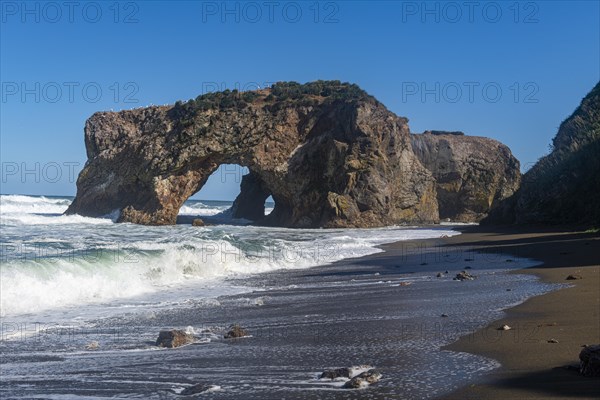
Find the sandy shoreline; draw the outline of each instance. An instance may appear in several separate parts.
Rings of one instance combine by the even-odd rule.
[[[446,246],[459,246],[490,253],[498,252],[543,261],[541,266],[511,272],[537,275],[543,282],[566,283],[573,286],[529,299],[524,303],[506,311],[506,316],[474,334],[462,338],[445,349],[478,354],[498,360],[503,365],[500,369],[489,375],[481,382],[476,382],[441,398],[446,399],[553,399],[566,398],[591,399],[600,397],[600,380],[581,377],[577,372],[563,367],[577,363],[582,345],[600,343],[600,236],[582,233],[543,229],[525,232],[489,230],[477,227],[462,229],[463,235],[445,239]],[[496,328],[505,324],[510,325],[514,330],[502,332]],[[569,274],[581,275],[582,280],[565,280]],[[553,338],[559,343],[548,343]]]

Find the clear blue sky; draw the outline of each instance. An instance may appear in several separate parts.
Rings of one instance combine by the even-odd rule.
[[[279,2],[228,2],[225,10],[220,2],[79,2],[71,9],[62,2],[2,2],[1,34],[1,128],[2,193],[73,195],[76,187],[68,173],[79,172],[86,160],[83,138],[84,121],[96,110],[124,109],[192,98],[216,86],[250,88],[281,80],[304,82],[319,79],[336,79],[357,83],[399,115],[408,117],[413,133],[429,129],[460,130],[472,135],[488,136],[506,143],[525,167],[545,154],[560,122],[567,117],[600,78],[600,10],[598,1],[476,2],[472,9],[464,2]],[[213,179],[198,195],[204,199],[232,199],[240,189],[235,179]]]

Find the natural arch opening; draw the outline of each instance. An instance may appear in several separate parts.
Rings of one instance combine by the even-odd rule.
[[[236,164],[221,164],[212,173],[198,191],[185,201],[180,209],[178,219],[179,223],[189,223],[191,219],[196,217],[215,222],[222,223],[229,221],[246,220],[258,223],[271,213],[274,208],[274,201],[269,191],[258,177],[258,175],[251,172],[249,168]]]

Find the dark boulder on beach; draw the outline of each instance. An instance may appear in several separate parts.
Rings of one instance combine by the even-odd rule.
[[[165,330],[160,332],[156,342],[156,346],[162,347],[173,348],[194,342],[194,336],[185,332],[181,330]]]
[[[248,336],[248,332],[245,329],[238,325],[233,325],[224,336],[225,339],[238,338]]]
[[[245,178],[235,212],[237,217],[258,219],[259,224],[289,227],[373,227],[404,223],[433,223],[439,221],[434,177],[413,154],[407,118],[396,115],[356,85],[337,81],[318,81],[309,83],[281,82],[265,89],[244,92],[228,91],[210,93],[170,106],[155,106],[115,112],[97,112],[85,122],[85,144],[88,159],[77,181],[77,195],[65,213],[96,217],[120,210],[118,221],[150,225],[174,224],[182,203],[203,187],[212,173],[222,164],[237,164],[249,169],[251,178]],[[274,211],[264,218],[264,200],[269,194],[274,200]]]
[[[580,363],[580,373],[585,376],[590,377],[600,377],[600,344],[583,347],[579,355]]]
[[[460,132],[427,131],[422,134],[411,134],[412,149],[419,160],[432,174],[436,180],[436,192],[440,219],[461,222],[477,222],[484,218],[500,201],[509,197],[518,189],[521,177],[519,161],[513,156],[509,148],[496,140],[474,136],[467,136]]]
[[[496,207],[482,223],[487,225],[498,224],[565,224],[592,227],[600,226],[600,144],[600,81],[583,99],[573,114],[561,123],[557,133],[552,142],[551,152],[537,161],[523,176],[521,188],[512,196]]]

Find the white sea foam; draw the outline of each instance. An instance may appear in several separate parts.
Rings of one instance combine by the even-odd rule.
[[[197,203],[189,205],[185,204],[180,208],[179,215],[205,216],[212,216],[221,213],[226,208],[215,207],[211,207],[206,205],[202,203]]]
[[[42,225],[81,224],[109,224],[113,222],[109,216],[106,218],[90,218],[77,215],[62,215],[67,209],[71,202],[69,198],[49,198],[44,196],[0,195],[0,216],[3,224]]]
[[[49,198],[42,196],[7,195],[0,195],[0,211],[3,215],[6,214],[25,213],[32,214],[62,214],[67,208],[71,202],[69,199],[61,198]]]

